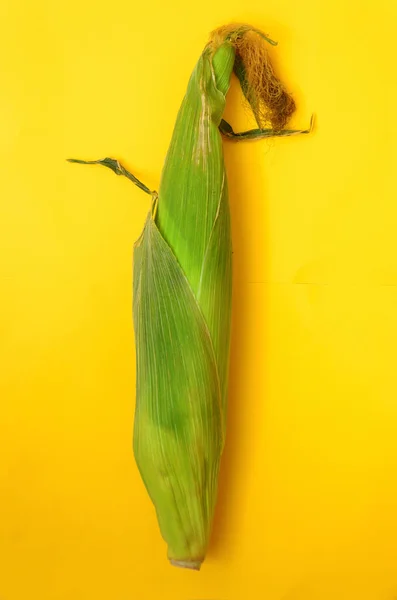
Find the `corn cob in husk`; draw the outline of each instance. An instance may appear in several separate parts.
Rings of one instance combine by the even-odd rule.
[[[173,564],[198,570],[205,557],[209,542],[216,498],[218,474],[225,437],[226,404],[231,321],[232,253],[228,189],[223,156],[222,136],[235,140],[290,135],[301,132],[284,128],[294,109],[294,102],[275,75],[268,58],[266,45],[274,43],[262,33],[247,25],[229,25],[213,32],[193,71],[177,119],[163,170],[158,194],[150,190],[114,159],[95,161],[74,161],[100,163],[127,177],[152,196],[152,204],[142,232],[134,247],[133,306],[137,375],[134,435],[134,453],[141,476],[155,507],[162,535],[168,545],[168,556]],[[254,112],[258,128],[238,134],[222,117],[232,72],[237,75],[246,99]]]

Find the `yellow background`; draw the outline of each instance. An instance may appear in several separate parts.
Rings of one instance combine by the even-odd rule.
[[[397,240],[396,158],[397,154],[395,47],[397,32],[397,8],[394,0],[337,0],[323,4],[313,0],[230,0],[190,2],[61,0],[2,0],[0,7],[0,337],[0,600],[248,600],[394,600],[397,596]],[[149,207],[148,198],[130,183],[99,167],[78,167],[64,162],[66,157],[98,158],[111,155],[122,160],[150,186],[155,189],[186,83],[211,29],[230,20],[245,20],[266,31],[280,43],[271,52],[278,70],[298,102],[292,125],[306,127],[313,111],[318,119],[312,136],[225,147],[230,186],[234,245],[234,306],[228,431],[212,545],[200,574],[170,567],[152,507],[135,466],[131,446],[135,380],[132,320],[132,249]],[[238,129],[252,123],[242,107],[238,86],[233,83],[226,115]]]

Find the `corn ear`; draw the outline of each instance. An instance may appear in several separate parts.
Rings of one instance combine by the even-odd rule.
[[[266,45],[273,42],[262,33],[250,26],[237,24],[220,28],[213,32],[193,71],[177,119],[162,173],[158,194],[150,190],[114,159],[94,161],[110,168],[117,174],[126,176],[152,196],[152,204],[141,235],[134,247],[134,264],[133,305],[137,375],[134,435],[134,453],[141,476],[155,507],[161,532],[168,545],[168,557],[174,565],[199,569],[208,549],[216,498],[218,474],[225,437],[226,407],[231,322],[232,252],[229,202],[221,135],[236,140],[295,134],[301,131],[283,129],[294,108],[294,102],[275,75],[268,58]],[[238,134],[222,117],[233,70],[237,75],[246,98],[254,113],[259,128]]]

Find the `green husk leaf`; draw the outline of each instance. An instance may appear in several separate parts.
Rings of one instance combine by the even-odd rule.
[[[236,142],[240,141],[255,140],[274,137],[286,137],[301,134],[307,134],[312,132],[314,123],[314,116],[312,115],[308,129],[301,130],[289,129],[279,130],[275,130],[271,128],[265,129],[257,128],[241,132],[235,132],[230,124],[222,118],[219,128],[220,131],[224,137]]]
[[[88,160],[75,159],[71,158],[67,159],[68,162],[87,165],[101,165],[106,167],[112,170],[116,175],[120,176],[124,176],[130,180],[138,187],[143,191],[151,195],[155,194],[157,192],[152,191],[144,184],[137,178],[131,173],[124,168],[117,159],[107,158],[97,160],[93,160],[87,161]]]
[[[197,562],[201,563],[205,556],[216,496],[216,484],[223,441],[220,389],[216,361],[209,331],[193,292],[176,258],[163,238],[150,213],[143,232],[134,249],[134,322],[137,351],[137,397],[134,434],[134,450],[136,461],[148,491],[156,508],[161,531],[168,544],[169,559]]]

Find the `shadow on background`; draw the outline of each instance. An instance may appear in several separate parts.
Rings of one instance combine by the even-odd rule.
[[[229,190],[229,198],[232,224],[233,264],[232,327],[226,440],[220,471],[218,494],[209,553],[209,557],[226,556],[226,547],[233,539],[233,530],[237,532],[239,528],[236,519],[236,505],[237,487],[245,477],[241,475],[241,461],[237,458],[248,455],[246,423],[255,418],[255,398],[243,394],[242,390],[248,387],[241,382],[246,376],[246,361],[242,361],[242,354],[252,341],[253,337],[252,329],[247,321],[247,316],[252,308],[244,283],[247,279],[246,268],[249,263],[251,251],[247,242],[252,234],[249,225],[253,218],[262,220],[262,235],[267,237],[265,232],[267,219],[266,194],[264,196],[260,214],[255,214],[252,196],[251,172],[247,165],[247,158],[242,159],[242,146],[248,144],[259,144],[264,157],[263,165],[266,165],[266,155],[272,142],[266,141],[245,141],[240,143],[224,141],[224,152]],[[238,126],[236,115],[248,114],[248,108],[243,103],[243,97],[237,80],[234,76],[228,95],[225,117],[238,132],[242,128]],[[250,127],[255,127],[255,123],[251,121]],[[263,260],[267,262],[268,252]],[[261,184],[261,191],[265,188]],[[262,395],[259,389],[258,394]]]
[[[237,487],[245,484],[252,475],[249,458],[252,445],[250,434],[250,424],[265,416],[265,406],[261,406],[258,414],[258,404],[254,395],[265,399],[266,365],[267,343],[262,339],[260,344],[261,352],[261,372],[252,385],[247,385],[247,356],[252,357],[258,347],[254,336],[266,336],[268,329],[268,294],[265,292],[265,305],[259,308],[253,301],[252,288],[248,294],[246,284],[252,284],[247,277],[247,270],[252,272],[253,263],[257,262],[257,257],[252,257],[255,247],[261,252],[260,262],[264,266],[260,284],[269,281],[269,201],[266,189],[266,178],[269,167],[269,153],[275,144],[288,142],[270,138],[265,140],[236,143],[224,141],[224,153],[229,189],[233,242],[233,283],[232,328],[226,442],[221,464],[217,501],[209,553],[210,557],[226,556],[232,550],[226,546],[238,538],[239,524],[244,510],[249,510],[241,496],[241,491]],[[297,109],[289,125],[298,128],[304,128],[308,125],[298,116],[306,113],[306,100],[298,84],[288,70],[287,56],[296,41],[294,32],[275,22],[255,22],[256,26],[276,41],[283,40],[277,48],[269,47],[269,53],[274,70],[296,101]],[[237,78],[233,76],[227,99],[225,118],[237,131],[256,126],[250,107],[244,100]],[[256,220],[256,234],[260,239],[259,245],[250,243],[252,218]],[[259,200],[252,197],[256,192],[251,182],[253,171],[259,163],[259,172],[255,172],[255,180],[261,195]],[[252,154],[252,166],[243,149],[247,144],[256,147]],[[257,320],[260,324],[254,332],[253,325]],[[260,310],[260,315],[253,315],[254,310]],[[257,473],[258,478],[263,478],[263,473]],[[244,115],[245,123],[239,126]],[[246,389],[255,391],[248,395]]]

